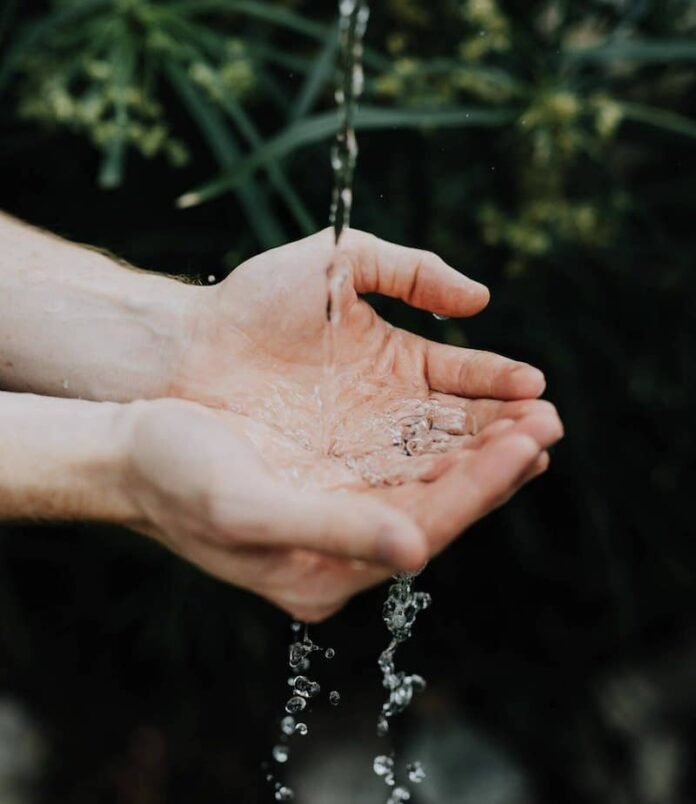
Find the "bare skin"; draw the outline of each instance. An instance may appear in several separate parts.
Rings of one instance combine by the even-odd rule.
[[[348,271],[337,306],[342,319],[335,343],[336,376],[327,378],[323,368],[326,351],[326,270],[334,253],[329,231],[253,258],[217,287],[200,288],[126,269],[105,257],[0,218],[11,245],[0,255],[0,382],[9,390],[31,390],[47,396],[80,396],[94,402],[59,401],[70,410],[54,408],[50,399],[17,408],[18,394],[0,394],[5,426],[0,465],[0,517],[85,518],[117,522],[152,537],[211,574],[255,592],[300,618],[318,621],[340,608],[352,595],[400,570],[415,570],[476,521],[548,467],[548,448],[563,435],[554,407],[538,398],[545,386],[539,370],[495,355],[436,344],[387,325],[358,294],[376,292],[399,297],[414,306],[450,316],[474,315],[486,305],[489,291],[449,268],[434,255],[396,246],[352,230],[342,242],[342,262]],[[346,464],[346,456],[371,452],[377,442],[391,462],[388,439],[381,445],[384,418],[401,405],[434,398],[475,425],[464,433],[445,421],[441,428],[454,434],[450,452],[407,458],[419,470],[398,486],[372,486]],[[47,453],[32,434],[69,431],[78,428]],[[334,411],[322,429],[321,407]],[[41,484],[31,466],[42,464]],[[25,262],[35,274],[27,286]],[[99,437],[85,439],[83,424]],[[7,444],[26,457],[22,465]]]
[[[341,257],[350,271],[340,296],[341,316],[334,356],[338,365],[332,400],[335,408],[325,445],[320,439],[318,387],[326,384],[326,271],[334,255],[331,232],[325,232],[251,259],[207,295],[193,341],[174,386],[174,393],[242,414],[225,420],[255,453],[254,469],[310,493],[321,489],[328,506],[353,498],[342,510],[358,510],[358,498],[387,506],[402,517],[400,525],[386,538],[362,537],[354,524],[304,546],[301,535],[286,523],[293,546],[264,549],[250,543],[225,564],[239,586],[256,579],[255,590],[303,619],[320,619],[336,610],[357,591],[387,578],[394,568],[414,570],[548,466],[548,448],[562,436],[562,425],[552,404],[537,399],[546,385],[538,369],[496,355],[437,344],[388,325],[358,294],[378,291],[442,315],[459,316],[477,314],[488,302],[488,290],[448,267],[436,255],[388,244],[362,232],[349,231],[341,244]],[[432,398],[474,417],[479,434],[463,438],[456,451],[424,460],[422,477],[397,487],[373,488],[346,473],[341,460],[341,445],[348,443],[353,451],[370,451],[375,432],[364,423],[381,415],[385,408],[413,398]],[[219,574],[223,563],[215,553],[193,560]]]

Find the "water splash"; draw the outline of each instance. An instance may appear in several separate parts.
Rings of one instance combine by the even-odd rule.
[[[478,432],[477,419],[466,409],[443,404],[436,399],[400,399],[392,406],[388,406],[382,415],[372,417],[365,425],[370,431],[356,433],[355,420],[351,422],[353,430],[353,442],[371,445],[369,450],[355,448],[354,443],[342,441],[340,435],[334,437],[332,444],[332,455],[342,458],[347,467],[371,486],[388,486],[399,485],[422,477],[429,469],[437,456],[458,448]]]
[[[420,784],[426,777],[424,769],[420,761],[415,761],[408,764],[406,768],[409,781],[415,784]]]
[[[284,707],[287,714],[279,721],[279,733],[276,744],[271,751],[273,761],[278,765],[285,765],[291,757],[290,742],[295,735],[306,736],[310,730],[306,722],[296,722],[294,715],[308,710],[312,701],[318,697],[321,691],[321,685],[310,677],[312,658],[316,654],[327,660],[335,656],[335,651],[332,647],[323,648],[311,640],[308,625],[295,622],[291,627],[293,637],[288,649],[288,667],[290,671],[288,682],[290,689],[289,696]],[[276,779],[274,773],[268,773],[266,779],[273,787],[274,798],[278,801],[293,801],[295,797],[292,789]],[[339,694],[333,690],[328,697],[332,705],[337,703],[333,698]]]
[[[384,738],[389,732],[391,718],[405,710],[411,702],[415,693],[423,691],[426,686],[425,680],[419,674],[407,674],[403,671],[396,671],[395,656],[398,646],[411,637],[412,628],[419,613],[431,605],[431,597],[427,592],[413,591],[413,581],[418,573],[404,573],[395,577],[383,607],[383,619],[392,636],[389,644],[379,657],[378,664],[382,674],[382,683],[388,694],[377,722],[377,734]],[[389,787],[395,785],[396,780],[393,758],[382,755],[375,759],[374,768]],[[405,768],[410,782],[419,783],[426,777],[421,762],[412,762]],[[409,800],[411,795],[409,788],[402,786],[393,789],[387,804]]]
[[[353,455],[336,438],[334,423],[337,390],[336,371],[340,356],[338,351],[344,292],[350,288],[351,268],[339,250],[340,235],[350,226],[353,197],[353,181],[358,155],[358,146],[354,128],[355,111],[364,86],[362,61],[364,37],[369,17],[368,0],[339,0],[339,29],[341,60],[341,81],[335,93],[340,126],[330,155],[334,178],[330,218],[335,240],[334,252],[326,273],[326,319],[322,383],[315,389],[320,411],[320,446],[323,454],[344,458],[345,463],[371,485],[404,483],[411,475],[402,468],[396,473],[386,473],[383,452],[386,447],[391,458],[395,452],[412,462],[420,456],[436,454],[452,448],[452,439],[471,436],[476,430],[476,424],[466,411],[449,409],[430,399],[413,399],[412,410],[404,410],[403,398],[398,410],[387,411],[382,421],[369,423],[388,435],[388,443],[368,455]],[[378,659],[384,687],[389,692],[378,721],[378,733],[384,736],[389,732],[389,720],[409,705],[415,693],[425,689],[425,680],[419,675],[396,670],[394,659],[399,644],[408,639],[418,613],[430,605],[430,595],[412,590],[414,574],[396,576],[383,609],[383,618],[392,636],[391,641]],[[305,723],[296,723],[292,715],[302,712],[320,692],[320,685],[309,677],[312,654],[323,650],[312,642],[306,624],[302,640],[295,638],[289,649],[291,695],[284,706],[288,715],[281,720],[280,741],[273,750],[274,759],[283,765],[289,758],[288,742],[294,734],[306,735],[308,728]],[[410,800],[411,792],[406,786],[396,784],[394,757],[379,755],[374,762],[374,771],[392,789],[387,804],[397,804]],[[409,783],[418,784],[426,777],[421,764],[414,761],[405,767]],[[294,800],[294,791],[276,781],[275,800]],[[340,704],[340,693],[334,689],[329,695],[330,704]],[[334,651],[330,647],[323,652],[325,660],[333,659]],[[294,623],[293,630],[298,637],[302,626]]]
[[[333,226],[336,246],[331,263],[326,271],[327,293],[323,383],[316,389],[320,411],[320,441],[322,453],[329,454],[331,450],[330,438],[334,406],[337,331],[341,321],[341,298],[350,278],[350,267],[341,257],[337,246],[342,233],[350,224],[353,194],[352,188],[358,150],[354,127],[354,118],[357,101],[363,91],[362,44],[369,17],[368,0],[339,0],[339,30],[342,80],[336,91],[336,100],[339,117],[339,128],[331,154],[334,182],[330,215],[330,221]],[[302,640],[295,639],[289,647],[289,668],[296,675],[288,680],[293,691],[284,707],[290,716],[306,709],[308,701],[320,693],[320,685],[307,676],[311,666],[311,654],[323,650],[311,640],[306,623]],[[279,762],[287,762],[288,752],[281,750],[294,733],[305,735],[308,730],[307,724],[295,724],[291,717],[281,720],[281,743],[273,749],[273,757]],[[294,791],[276,782],[275,789],[275,800],[289,801],[294,799]],[[340,702],[340,692],[333,690],[329,696],[330,703],[336,707]],[[336,654],[331,647],[322,652],[328,661]],[[298,622],[292,626],[296,637],[303,627]]]

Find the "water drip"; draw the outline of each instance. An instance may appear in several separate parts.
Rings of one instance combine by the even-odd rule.
[[[275,762],[283,765],[287,763],[290,757],[290,741],[296,735],[303,737],[309,733],[309,726],[304,722],[296,722],[294,715],[308,710],[311,703],[321,692],[320,684],[310,677],[313,654],[318,654],[325,659],[330,659],[336,654],[332,647],[323,648],[312,641],[308,625],[295,622],[291,625],[292,639],[288,649],[288,664],[291,674],[288,680],[290,695],[285,705],[285,710],[288,714],[280,719],[278,743],[272,748],[272,757]],[[280,801],[293,801],[295,797],[293,790],[277,781],[274,787],[274,799]],[[329,695],[329,701],[335,705],[340,697],[339,692],[333,691]],[[270,784],[274,781],[273,775],[269,774],[266,778]]]
[[[383,619],[392,637],[387,647],[379,657],[378,664],[382,674],[383,687],[387,690],[387,697],[377,721],[377,735],[384,738],[389,732],[389,723],[391,718],[405,710],[411,702],[414,694],[425,690],[426,683],[422,676],[395,670],[395,654],[399,645],[411,637],[412,628],[419,613],[431,605],[430,594],[413,590],[413,581],[418,573],[404,573],[395,577],[383,607]],[[389,787],[395,784],[394,759],[381,754],[375,759],[374,766],[375,772],[382,776]],[[405,768],[410,782],[419,783],[426,777],[421,762],[412,762]],[[410,799],[411,793],[405,786],[394,788],[386,804],[396,804]],[[387,766],[389,772],[383,772]]]

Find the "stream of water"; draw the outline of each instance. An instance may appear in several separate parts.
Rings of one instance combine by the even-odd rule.
[[[341,331],[341,296],[351,277],[350,267],[341,255],[341,236],[349,226],[353,200],[353,180],[358,154],[358,146],[354,128],[354,117],[364,83],[362,62],[363,40],[369,18],[368,0],[339,0],[339,26],[341,66],[336,98],[339,127],[331,153],[334,181],[330,217],[335,239],[334,254],[326,272],[326,316],[323,381],[316,391],[320,409],[322,453],[327,456],[341,457],[340,440],[336,437],[334,423],[337,393],[337,348]],[[415,463],[414,456],[437,453],[451,448],[453,437],[470,435],[476,427],[465,412],[441,406],[436,400],[406,398],[392,410],[387,408],[381,420],[368,423],[372,431],[386,435],[386,444],[376,446],[372,452],[355,456],[346,451],[344,464],[372,486],[402,483],[412,476],[405,463]],[[409,638],[417,615],[431,604],[430,594],[413,590],[416,573],[395,576],[383,608],[383,619],[392,637],[377,661],[387,697],[377,720],[377,734],[384,739],[388,736],[391,718],[405,710],[415,694],[426,688],[424,677],[395,669],[395,656],[398,646]],[[291,739],[308,735],[306,714],[311,702],[321,694],[321,685],[310,677],[312,662],[319,658],[330,660],[335,656],[332,648],[323,649],[312,641],[308,627],[294,622],[288,660],[290,691],[280,725],[280,733],[272,754],[275,766],[282,766],[289,760]],[[399,804],[411,799],[411,784],[419,784],[425,777],[425,771],[417,759],[400,768],[392,751],[374,758],[373,770],[389,788],[387,804]],[[267,775],[277,801],[292,801],[295,797],[293,789],[277,779],[275,770]],[[333,689],[328,697],[331,704],[339,705],[340,693]],[[402,462],[394,462],[395,447]]]

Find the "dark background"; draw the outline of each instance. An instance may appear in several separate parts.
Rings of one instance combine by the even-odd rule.
[[[366,105],[426,115],[435,108],[503,111],[503,123],[446,127],[398,122],[362,133],[353,225],[403,243],[430,248],[492,289],[493,302],[477,320],[444,323],[386,300],[376,302],[387,318],[431,337],[493,350],[542,366],[568,431],[546,476],[470,531],[417,581],[434,596],[398,664],[427,676],[430,685],[395,731],[404,757],[423,756],[430,776],[414,800],[455,804],[687,803],[696,798],[696,559],[691,522],[694,484],[696,241],[696,15],[690,2],[392,2],[373,8]],[[272,801],[258,765],[268,755],[284,698],[289,622],[251,595],[221,585],[132,534],[80,526],[67,528],[11,527],[0,531],[0,739],[0,770],[41,802],[143,804]],[[239,261],[279,239],[299,237],[296,208],[283,202],[260,171],[242,180],[260,196],[277,232],[253,225],[234,191],[188,210],[175,209],[176,197],[236,164],[235,141],[246,154],[255,150],[212,98],[198,116],[159,64],[170,57],[188,69],[195,61],[179,28],[176,50],[152,56],[148,80],[170,132],[187,145],[189,163],[175,168],[162,156],[146,159],[125,131],[96,148],[94,126],[50,106],[47,82],[94,39],[89,19],[121,14],[140,60],[132,84],[143,81],[153,23],[141,11],[158,3],[98,3],[19,48],[28,29],[72,3],[5,3],[0,25],[7,74],[0,103],[0,208],[65,236],[107,248],[140,266],[201,279],[225,276]],[[338,710],[319,703],[292,771],[299,802],[382,802],[384,788],[370,770],[373,728],[381,697],[376,659],[386,642],[379,589],[361,597],[312,633],[338,653],[320,679],[343,694]],[[228,87],[265,140],[289,126],[285,100],[301,93],[324,41],[273,20],[224,10],[199,17],[201,28],[267,51],[249,58],[253,82]],[[331,185],[327,138],[315,145],[301,141],[281,165],[318,226],[324,226]],[[270,3],[331,31],[333,3]],[[75,95],[109,90],[78,69],[65,85]],[[308,116],[331,108],[332,69],[325,72]],[[230,57],[210,44],[209,61],[218,71]],[[222,140],[211,134],[208,114],[222,126]],[[117,167],[105,180],[104,157]]]

